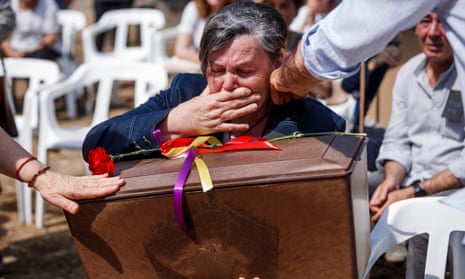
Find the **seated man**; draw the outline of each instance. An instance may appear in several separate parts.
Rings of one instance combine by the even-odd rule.
[[[58,7],[54,0],[12,0],[11,6],[15,13],[16,17],[16,27],[9,38],[1,43],[1,50],[6,57],[27,57],[52,60],[55,60],[61,56],[61,42],[59,39],[59,26],[57,17]]]
[[[146,103],[130,111],[99,124],[88,133],[83,146],[83,156],[87,160],[88,151],[100,146],[105,148],[111,154],[123,153],[157,146],[156,140],[152,138],[152,130],[160,129],[165,140],[174,138],[213,134],[220,140],[227,141],[233,137],[244,135],[258,136],[267,138],[292,134],[298,131],[306,133],[314,132],[345,131],[345,121],[319,102],[310,98],[300,99],[281,106],[272,105],[269,80],[272,71],[282,64],[287,31],[287,27],[279,13],[271,7],[251,2],[239,2],[225,7],[207,21],[201,41],[200,56],[202,74],[180,74],[175,76],[169,89],[163,91],[149,99]]]
[[[391,116],[377,160],[381,172],[369,177],[370,192],[374,192],[370,201],[370,208],[373,213],[372,221],[377,221],[386,208],[395,201],[435,194],[445,194],[445,190],[455,189],[463,186],[460,180],[465,175],[457,170],[461,164],[460,158],[464,148],[465,135],[464,130],[465,123],[458,79],[454,63],[453,53],[437,14],[429,13],[417,25],[415,30],[422,52],[408,61],[398,72],[393,91],[393,106]],[[424,237],[415,237],[408,242],[406,278],[424,278],[426,248]],[[376,176],[382,176],[381,180],[376,181]]]

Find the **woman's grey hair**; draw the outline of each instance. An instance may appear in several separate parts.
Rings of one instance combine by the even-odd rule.
[[[227,6],[209,18],[205,26],[200,45],[199,57],[201,65],[201,70],[205,75],[209,59],[211,54],[221,48],[232,39],[239,35],[250,35],[258,41],[268,55],[271,61],[273,61],[280,56],[282,48],[284,48],[287,34],[287,28],[285,23],[280,14],[273,8],[269,6],[249,1],[242,1]]]

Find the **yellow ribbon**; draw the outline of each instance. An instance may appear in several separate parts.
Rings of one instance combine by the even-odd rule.
[[[200,136],[195,138],[193,142],[188,146],[176,147],[171,149],[167,152],[162,155],[167,157],[172,158],[180,156],[190,148],[194,147],[198,147],[205,143],[211,144],[209,145],[216,144],[221,145],[221,143],[216,137],[210,136]],[[201,182],[203,193],[213,189],[213,184],[208,168],[206,164],[202,159],[197,156],[194,161],[196,167],[198,171]]]

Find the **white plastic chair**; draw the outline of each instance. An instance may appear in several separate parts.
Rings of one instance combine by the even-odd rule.
[[[62,47],[61,51],[62,55],[58,61],[63,71],[65,77],[70,76],[77,66],[78,64],[75,59],[76,55],[75,45],[76,43],[77,33],[83,30],[86,26],[87,22],[85,14],[82,11],[67,9],[58,11],[58,21],[61,28],[61,35]],[[71,119],[77,117],[77,111],[76,100],[79,96],[79,92],[74,92],[66,95],[66,104],[68,115]]]
[[[162,63],[166,69],[169,74],[173,74],[181,72],[193,72],[197,73],[200,72],[200,64],[194,62],[181,59],[175,56],[170,56],[167,51],[167,46],[170,41],[175,41],[178,34],[178,27],[171,27],[156,32],[154,36],[154,47],[152,60],[158,63]]]
[[[171,56],[169,54],[168,56],[167,47],[167,43],[170,41],[175,41],[176,38],[178,33],[178,28],[176,25],[175,27],[171,27],[160,30],[155,33],[153,38],[154,42],[154,48],[152,60],[161,63],[163,63],[169,60]]]
[[[40,125],[38,145],[38,159],[45,163],[48,163],[47,152],[51,149],[67,149],[80,150],[84,139],[91,127],[109,118],[112,95],[119,93],[113,89],[116,81],[134,81],[134,106],[137,106],[162,89],[166,88],[168,84],[168,76],[164,68],[155,63],[139,62],[117,61],[99,61],[101,62],[84,63],[79,66],[68,79],[64,80],[53,86],[45,88],[40,94]],[[56,117],[54,101],[68,92],[74,90],[86,88],[91,88],[98,81],[98,89],[95,98],[95,104],[93,110],[91,125],[71,127],[61,127]],[[39,194],[37,194],[36,207],[36,227],[43,227],[43,219],[44,203]]]
[[[15,115],[15,121],[17,126],[18,134],[17,142],[29,152],[33,153],[33,130],[38,128],[39,116],[39,109],[38,98],[39,90],[43,87],[58,82],[61,74],[57,63],[48,60],[29,58],[4,58],[6,73],[6,86],[7,98],[10,103],[12,111]],[[17,181],[16,185],[19,220],[28,224],[32,224],[31,189],[24,183]],[[18,113],[15,108],[12,86],[13,79],[28,79],[28,86],[23,99],[22,108],[22,114]],[[3,67],[0,67],[0,74],[4,76]]]
[[[392,204],[384,213],[372,231],[371,236],[371,253],[364,278],[368,275],[369,271],[379,257],[392,247],[409,239],[416,235],[426,233],[429,235],[425,272],[425,279],[435,279],[444,278],[449,244],[452,251],[453,278],[458,279],[465,278],[465,247],[462,241],[465,230],[465,211],[460,210],[440,202],[441,197],[425,197],[423,198],[415,198],[403,200]],[[461,232],[452,234],[452,232]]]
[[[132,8],[128,9],[118,9],[105,12],[99,21],[85,28],[82,33],[83,42],[84,62],[89,62],[107,60],[112,60],[116,59],[130,61],[150,61],[153,49],[153,37],[156,31],[165,26],[165,17],[162,11],[156,9],[146,8]],[[96,35],[115,29],[115,36],[114,45],[112,51],[106,52],[102,52],[98,51],[95,42]],[[127,41],[129,33],[130,27],[135,25],[140,26],[140,45],[136,46],[128,46]]]
[[[72,10],[68,9],[64,10],[58,10],[58,21],[61,28],[61,33],[62,47],[61,51],[64,58],[71,59],[73,63],[74,61],[73,57],[77,56],[76,55],[75,45],[76,43],[77,33],[81,31],[86,27],[87,21],[84,13],[77,10]],[[75,67],[65,69],[67,76],[73,71]]]

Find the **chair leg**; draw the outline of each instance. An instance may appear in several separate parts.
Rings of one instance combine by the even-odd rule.
[[[77,108],[76,101],[77,95],[75,91],[69,93],[65,96],[67,113],[68,113],[68,117],[71,119],[75,119],[77,116]]]
[[[465,236],[465,232],[453,232],[451,235],[450,246],[452,253],[452,279],[458,279],[465,278],[465,263],[464,265],[465,257],[465,244],[461,241],[463,241]]]
[[[36,209],[35,213],[36,225],[37,228],[41,228],[43,227],[44,215],[44,205],[45,207],[44,201],[42,197],[39,192],[36,192]]]
[[[77,116],[77,105],[76,103],[78,95],[78,92],[72,91],[74,92],[69,92],[65,97],[66,107],[69,119],[75,119]],[[68,78],[73,72],[77,66],[76,64],[70,56],[64,55],[58,60],[58,64],[59,64],[61,68],[65,78]]]
[[[439,235],[429,235],[428,245],[428,249],[426,261],[425,275],[424,279],[433,279],[444,278],[446,269],[447,258],[449,238],[449,232]]]
[[[26,224],[32,224],[32,191],[28,186],[27,184],[23,183],[22,184],[24,200],[25,221]]]
[[[32,205],[31,196],[31,191],[28,186],[24,183],[17,181],[16,182],[16,186],[17,202],[19,218],[19,222],[22,223],[28,224],[28,225],[32,223],[32,208],[31,203]]]
[[[42,228],[43,226],[44,214],[44,201],[40,193],[41,192],[36,191],[35,196],[35,219],[36,227],[38,228]],[[43,146],[43,142],[39,140],[37,154],[37,159],[47,165],[48,163],[48,148]]]
[[[24,194],[22,182],[16,181],[16,193],[17,205],[18,215],[18,219],[20,223],[24,223],[26,220],[25,216],[24,201]]]

